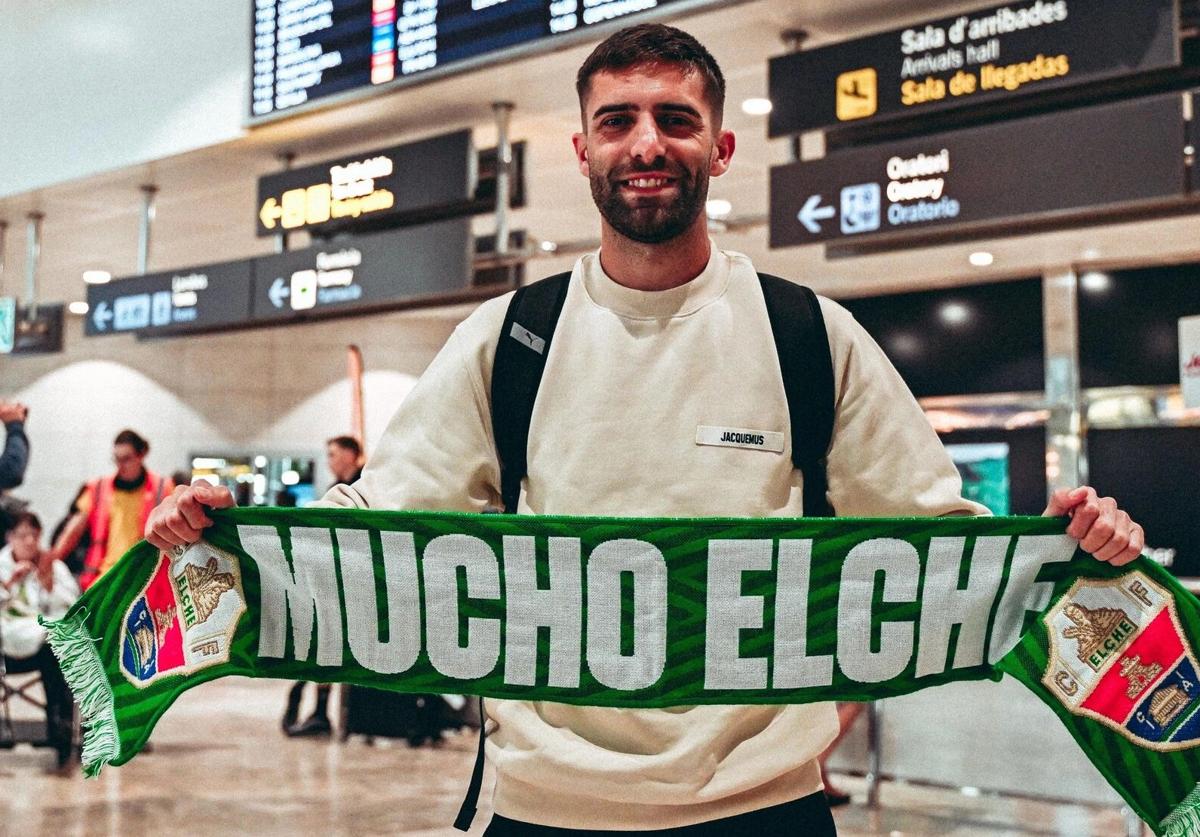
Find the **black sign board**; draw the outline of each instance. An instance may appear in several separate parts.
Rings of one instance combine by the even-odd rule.
[[[251,279],[251,261],[241,261],[217,264],[115,280],[105,284],[87,286],[88,313],[85,319],[85,335],[90,336],[134,332],[142,336],[176,334],[206,331],[242,324],[250,318]]]
[[[334,95],[386,85],[393,86],[437,74],[449,67],[462,67],[497,60],[520,51],[561,48],[571,35],[631,15],[670,5],[676,0],[425,0],[253,0],[253,58],[251,115],[261,118]]]
[[[303,229],[318,232],[344,228],[358,222],[389,218],[394,224],[425,220],[448,208],[460,206],[473,199],[475,187],[475,161],[470,132],[461,131],[403,145],[372,151],[261,177],[258,181],[257,235],[264,236]]]
[[[264,321],[280,321],[359,312],[394,307],[465,291],[470,281],[472,257],[469,219],[456,219],[368,235],[348,236],[318,246],[255,259],[254,319]]]
[[[888,122],[971,105],[983,105],[1033,94],[1165,69],[1181,64],[1178,0],[1024,0],[851,41],[777,57],[769,61],[769,95],[774,107],[769,118],[769,136],[776,137],[814,129]]]
[[[1183,94],[1163,94],[1138,100],[1044,115],[890,143],[835,152],[822,159],[772,167],[770,182],[770,247],[825,242],[856,244],[991,229],[1018,221],[1024,226],[1041,220],[1059,220],[1181,200],[1186,195]]]
[[[38,304],[35,317],[28,308],[18,308],[14,331],[14,339],[11,354],[49,354],[63,351],[63,334],[64,306],[60,304]]]

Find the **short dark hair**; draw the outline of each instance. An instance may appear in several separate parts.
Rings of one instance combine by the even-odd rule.
[[[602,41],[582,64],[577,74],[576,87],[581,109],[589,91],[592,77],[600,71],[622,70],[641,65],[657,63],[683,65],[690,71],[699,72],[704,80],[706,97],[714,112],[716,126],[721,125],[725,95],[725,80],[717,62],[705,47],[690,34],[674,27],[655,23],[636,25],[622,29]]]
[[[357,457],[362,455],[362,448],[360,443],[355,437],[347,435],[342,435],[328,439],[326,445],[336,445],[353,453]]]
[[[42,525],[40,520],[36,514],[23,508],[22,510],[10,513],[8,519],[10,533],[22,524],[27,524],[38,532],[42,532]]]
[[[113,441],[114,446],[123,444],[130,445],[138,454],[143,456],[147,454],[150,446],[147,440],[131,429],[125,429],[120,432]]]

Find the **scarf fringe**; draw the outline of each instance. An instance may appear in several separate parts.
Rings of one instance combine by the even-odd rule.
[[[1162,837],[1197,837],[1200,833],[1200,783],[1172,811],[1162,822],[1160,826]]]
[[[112,762],[121,754],[113,693],[94,639],[89,634],[84,624],[85,610],[68,618],[52,622],[39,620],[47,632],[47,640],[60,665],[65,680],[78,704],[85,729],[82,754],[83,772],[89,778],[96,777],[103,766]]]

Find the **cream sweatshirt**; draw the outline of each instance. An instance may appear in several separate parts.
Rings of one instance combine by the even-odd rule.
[[[633,516],[801,516],[802,480],[791,464],[788,412],[773,337],[755,270],[746,256],[714,248],[707,268],[692,282],[667,291],[645,292],[620,286],[604,274],[597,253],[580,258],[574,269],[531,420],[527,472],[519,513]],[[662,710],[627,710],[496,700],[485,702],[489,718],[487,754],[497,770],[494,810],[509,818],[560,827],[626,830],[662,829],[725,817],[799,798],[822,788],[815,759],[838,732],[833,705],[680,707]],[[492,361],[511,294],[486,302],[458,327],[395,415],[357,483],[332,489],[325,501],[341,506],[478,511],[500,505],[497,457],[491,430],[490,395]],[[840,516],[925,516],[987,513],[960,496],[960,478],[923,413],[881,350],[841,306],[821,298],[835,373],[836,418],[828,464],[829,499]],[[700,426],[783,434],[780,451],[697,444]]]

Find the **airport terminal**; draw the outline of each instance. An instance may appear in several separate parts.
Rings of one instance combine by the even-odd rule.
[[[1200,123],[1200,6],[1188,0],[195,0],[0,4],[0,422],[0,834],[507,834],[1200,835]]]

